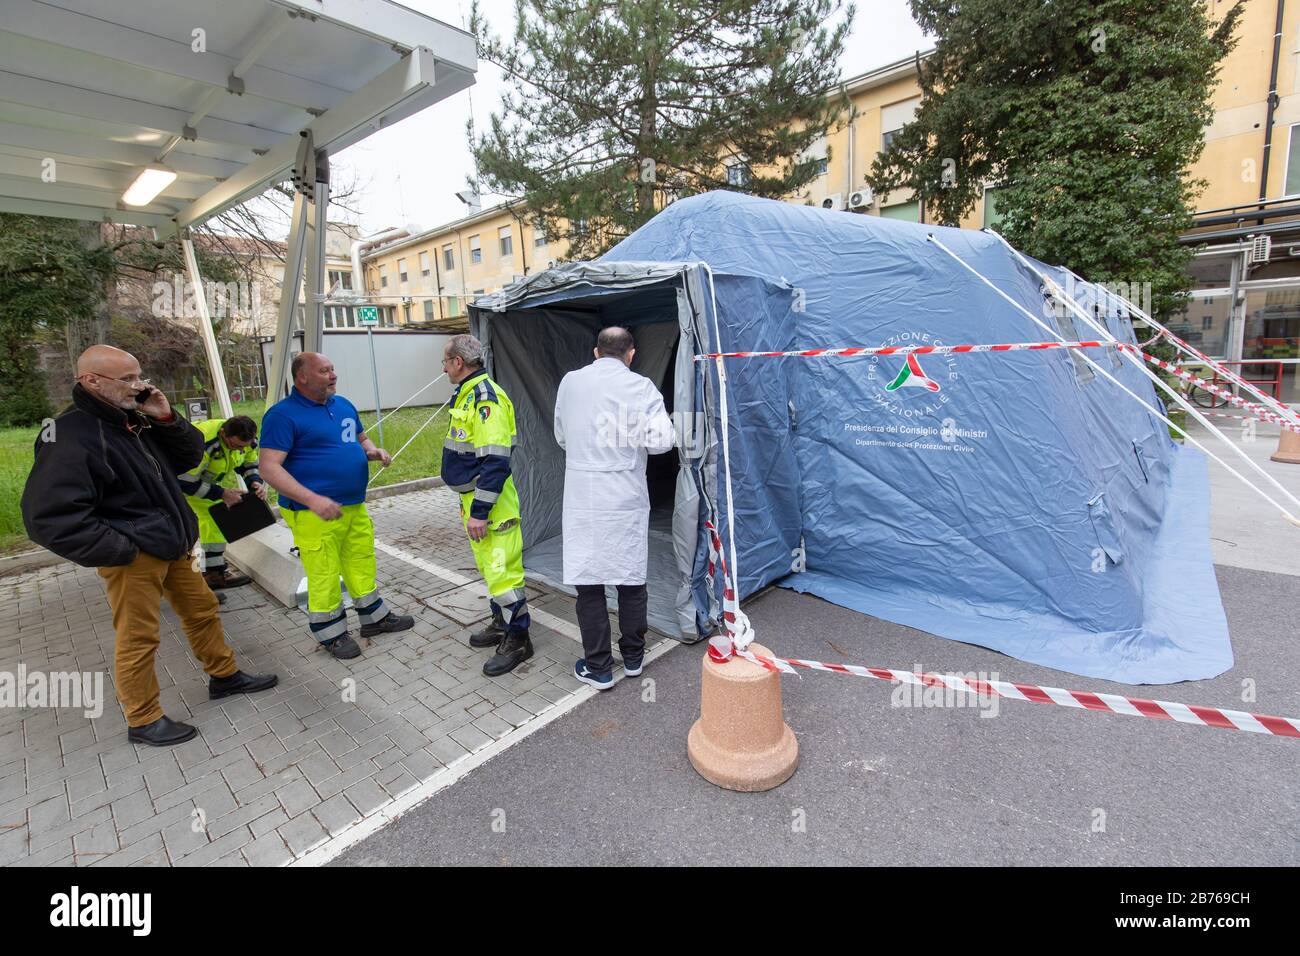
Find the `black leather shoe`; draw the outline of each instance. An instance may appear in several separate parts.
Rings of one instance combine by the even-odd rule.
[[[520,664],[532,657],[534,652],[527,630],[508,633],[498,646],[496,654],[483,665],[482,673],[486,676],[499,676],[511,671]]]
[[[189,740],[196,736],[198,731],[194,726],[173,721],[164,715],[153,722],[139,727],[128,728],[128,738],[131,743],[143,744],[153,746],[169,746]]]
[[[337,659],[343,660],[357,658],[361,653],[360,648],[348,633],[329,641],[322,642],[322,646]]]
[[[494,614],[491,622],[484,628],[471,634],[469,640],[470,647],[481,648],[494,647],[498,645],[507,633],[503,617]]]
[[[234,674],[221,678],[211,677],[209,685],[209,700],[215,700],[236,694],[253,693],[269,689],[275,686],[278,682],[278,676],[274,674],[252,675],[237,670]]]
[[[383,633],[399,632],[412,628],[415,619],[409,615],[401,615],[391,611],[378,622],[361,625],[360,635],[367,638]]]
[[[250,584],[252,580],[248,575],[232,571],[228,566],[218,569],[213,569],[204,572],[204,580],[212,590],[240,587]]]

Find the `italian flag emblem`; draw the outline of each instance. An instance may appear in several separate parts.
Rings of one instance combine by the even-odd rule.
[[[909,386],[916,387],[922,387],[933,393],[938,393],[942,389],[939,383],[927,377],[920,365],[916,353],[908,355],[904,366],[896,378],[886,387],[886,391],[894,391],[900,388]]]

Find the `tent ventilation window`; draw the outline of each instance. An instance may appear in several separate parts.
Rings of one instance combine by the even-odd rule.
[[[1108,320],[1112,314],[1102,310],[1100,306],[1094,306],[1094,313],[1097,323],[1110,331],[1112,325]],[[1123,356],[1118,348],[1109,350],[1112,370],[1118,370],[1124,365]],[[1112,333],[1118,339],[1122,340],[1123,328],[1120,323],[1118,313],[1114,313],[1115,319],[1115,327]]]
[[[1059,333],[1068,341],[1080,341],[1072,314],[1066,304],[1052,295],[1049,300],[1052,305]],[[1083,355],[1081,350],[1073,349],[1067,350],[1075,369],[1076,379],[1080,384],[1085,384],[1091,381],[1095,376],[1094,372]]]

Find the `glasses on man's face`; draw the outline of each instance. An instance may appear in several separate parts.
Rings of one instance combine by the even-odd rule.
[[[136,375],[117,378],[100,373],[87,373],[93,374],[100,378],[121,383],[136,388],[152,388],[153,383],[149,380]]]

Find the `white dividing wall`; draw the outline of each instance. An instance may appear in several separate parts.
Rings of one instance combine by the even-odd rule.
[[[384,408],[393,408],[404,401],[424,385],[442,374],[441,363],[443,349],[451,336],[443,333],[409,330],[376,330],[373,334],[381,401]],[[325,354],[333,362],[339,377],[338,393],[349,399],[360,411],[374,411],[374,387],[366,332],[358,330],[323,330],[323,348]],[[449,398],[452,388],[445,378],[417,396],[408,407],[438,406]],[[264,365],[269,368],[272,343],[266,340],[262,345]],[[290,353],[295,355],[303,346],[300,332],[296,337]]]

